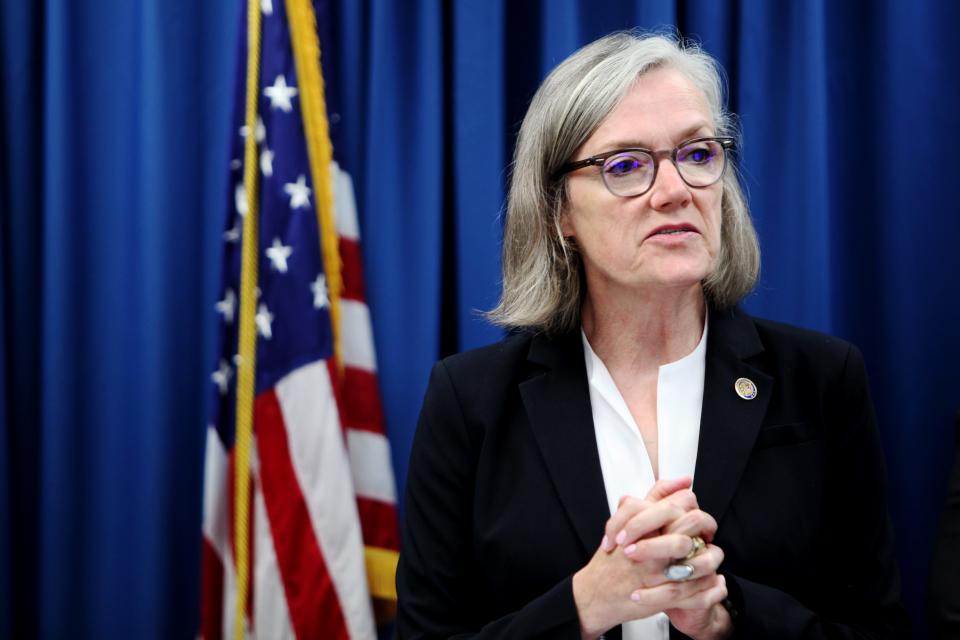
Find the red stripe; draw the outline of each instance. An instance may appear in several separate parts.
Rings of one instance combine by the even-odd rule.
[[[293,629],[297,638],[324,638],[349,640],[348,633],[337,595],[313,530],[306,504],[290,458],[287,435],[279,403],[274,391],[270,390],[260,395],[255,401],[255,418],[260,466],[261,486]]]
[[[364,542],[365,546],[372,546],[399,551],[399,537],[397,515],[395,505],[364,497],[357,496],[357,503]]]
[[[202,559],[201,614],[199,636],[205,640],[221,640],[223,636],[222,621],[224,567],[216,551],[204,535],[202,542]]]
[[[345,366],[341,391],[343,404],[341,413],[345,425],[350,428],[384,434],[384,426],[383,413],[379,395],[378,380],[375,373]]]
[[[343,283],[342,298],[365,302],[365,293],[361,252],[359,242],[341,237],[339,244],[340,255],[342,263],[342,279]]]

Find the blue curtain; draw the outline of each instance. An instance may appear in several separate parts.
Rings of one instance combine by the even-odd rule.
[[[0,9],[3,119],[0,164],[3,340],[1,364],[4,435],[0,456],[3,472],[0,626],[1,637],[186,637],[196,628],[204,413],[214,328],[209,311],[217,286],[229,97],[239,11],[236,2],[49,1],[4,3]]]
[[[582,0],[343,1],[335,6],[336,28],[324,51],[341,81],[338,143],[357,184],[370,304],[398,484],[402,487],[409,447],[430,364],[441,355],[493,341],[501,335],[476,314],[492,306],[498,292],[500,213],[515,133],[534,89],[549,70],[577,47],[616,28],[673,28],[700,41],[729,71],[731,108],[739,114],[745,141],[739,159],[764,250],[763,278],[744,306],[753,313],[837,334],[861,346],[871,375],[888,460],[891,501],[907,602],[922,638],[927,565],[950,460],[951,420],[960,403],[954,363],[960,361],[959,217],[954,190],[953,130],[960,107],[960,51],[950,45],[960,16],[955,2],[867,3],[670,0],[599,4]],[[240,2],[165,0],[75,2],[48,0],[42,3],[4,3],[0,11],[0,410],[0,636],[187,637],[196,629],[204,419],[213,345],[230,104]],[[856,545],[838,530],[836,543]]]

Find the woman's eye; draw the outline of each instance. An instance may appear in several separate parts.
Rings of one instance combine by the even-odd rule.
[[[608,162],[604,169],[608,175],[619,176],[628,175],[643,167],[639,159],[632,157],[620,157]]]
[[[715,154],[710,148],[705,146],[706,147],[697,147],[684,149],[678,158],[681,162],[693,164],[704,164],[708,162],[713,158]]]

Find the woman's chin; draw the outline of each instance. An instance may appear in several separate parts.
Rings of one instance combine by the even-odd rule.
[[[667,291],[674,291],[700,287],[702,282],[710,272],[706,269],[689,267],[685,268],[661,270],[653,274],[649,280],[650,286]]]

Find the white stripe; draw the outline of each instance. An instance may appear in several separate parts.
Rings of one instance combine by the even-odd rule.
[[[229,556],[228,519],[228,499],[227,488],[228,456],[213,425],[207,427],[204,475],[204,498],[202,530],[204,535],[213,547],[223,564],[227,564],[226,560]]]
[[[362,537],[345,444],[326,362],[318,361],[296,370],[276,384],[276,392],[287,429],[292,463],[307,506],[320,549],[330,573],[351,638],[376,640],[376,634],[366,578]]]
[[[366,303],[341,298],[340,304],[342,325],[342,350],[345,365],[372,372],[376,372],[376,359],[371,328],[370,315]]]
[[[229,536],[228,508],[229,496],[227,489],[228,481],[228,455],[221,442],[214,426],[208,426],[205,459],[203,534],[218,556],[223,568],[223,595],[221,615],[221,623],[225,638],[232,638],[237,594],[236,576]]]
[[[389,441],[381,434],[347,428],[347,443],[353,480],[357,495],[396,505],[396,494],[393,477]]]
[[[254,579],[253,603],[254,637],[280,640],[295,637],[290,618],[285,593],[281,579],[261,486],[258,480],[254,488]]]
[[[331,179],[333,191],[336,226],[336,232],[340,237],[353,240],[359,240],[359,229],[354,190],[351,176],[340,168],[337,162],[331,162]]]
[[[236,578],[232,553],[222,557],[224,569],[223,594],[222,627],[225,638],[234,638],[233,628],[236,612],[237,591]]]

